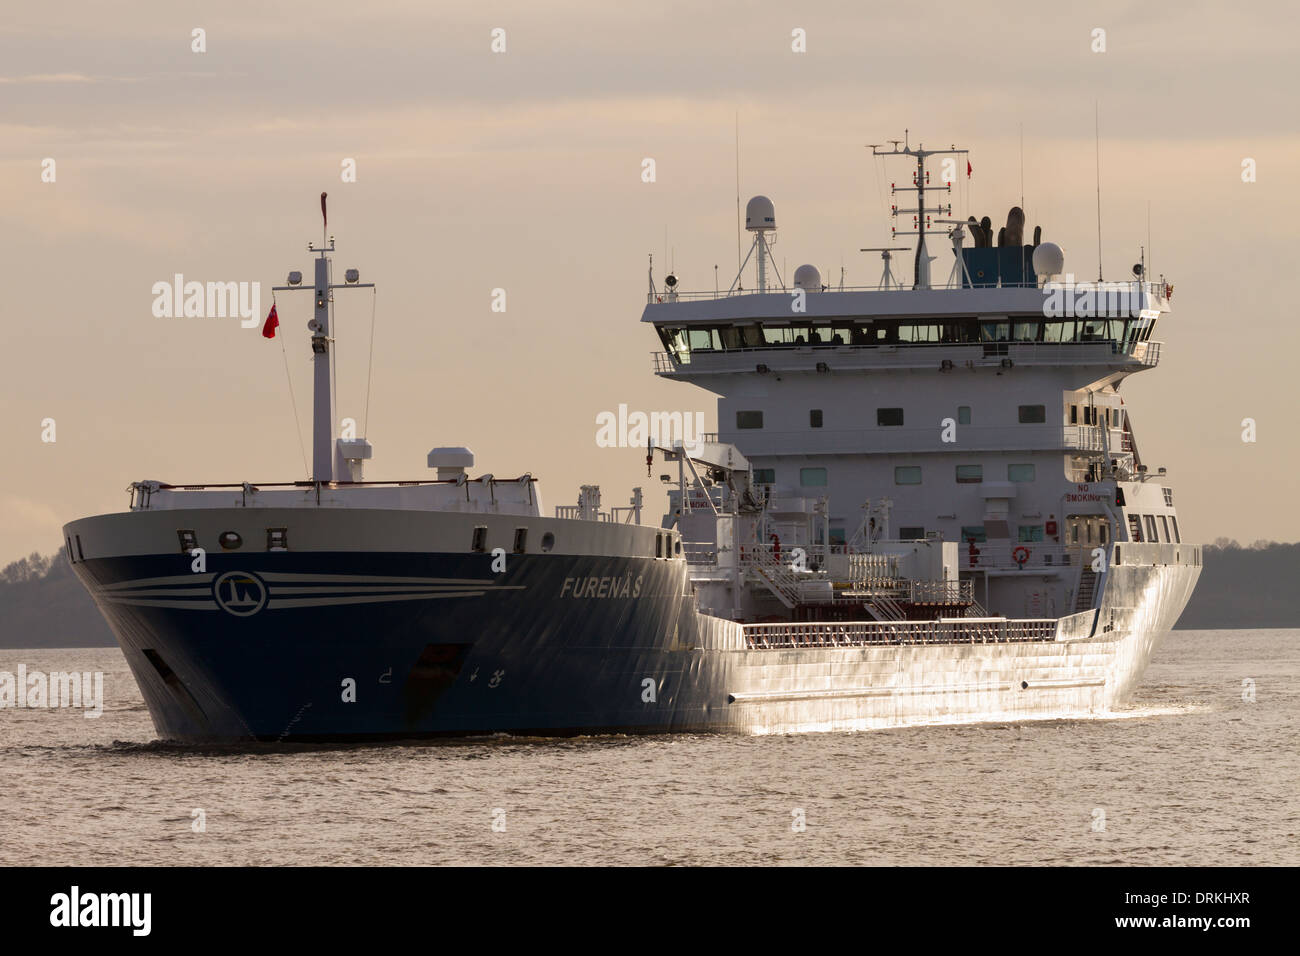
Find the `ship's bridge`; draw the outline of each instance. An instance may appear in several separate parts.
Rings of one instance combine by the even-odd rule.
[[[654,371],[669,378],[697,372],[750,372],[810,365],[845,367],[920,367],[1008,360],[1016,364],[1097,364],[1138,369],[1158,363],[1161,343],[1151,340],[1159,316],[1169,311],[1168,289],[1161,283],[1135,281],[1098,286],[1093,283],[1004,286],[989,288],[874,289],[651,295],[641,321],[654,324],[665,350],[654,353]]]

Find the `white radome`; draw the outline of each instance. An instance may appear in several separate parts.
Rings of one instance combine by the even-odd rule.
[[[819,270],[811,264],[805,264],[798,267],[794,273],[793,282],[794,287],[808,291],[821,291],[821,278]]]
[[[1032,257],[1032,265],[1037,276],[1044,277],[1049,277],[1062,274],[1064,267],[1064,254],[1060,246],[1051,242],[1043,242],[1035,248]]]
[[[762,195],[750,199],[746,206],[746,229],[754,231],[763,230],[772,230],[776,228],[774,208],[773,201]]]

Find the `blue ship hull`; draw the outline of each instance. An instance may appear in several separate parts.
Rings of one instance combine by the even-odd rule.
[[[706,657],[690,651],[696,617],[682,563],[643,558],[510,555],[507,573],[488,574],[489,555],[333,552],[210,555],[205,573],[177,575],[177,555],[92,559],[74,565],[117,635],[162,738],[192,741],[244,739],[283,741],[388,739],[504,732],[517,734],[644,733],[715,729],[727,704],[719,674],[704,674]]]

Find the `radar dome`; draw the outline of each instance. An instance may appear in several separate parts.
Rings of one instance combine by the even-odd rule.
[[[821,291],[821,277],[818,269],[810,264],[805,264],[798,267],[795,272],[793,278],[794,287],[808,291]]]
[[[751,198],[748,202],[746,208],[746,229],[751,231],[766,230],[772,230],[776,229],[774,206],[771,200],[762,195]]]
[[[1049,277],[1062,274],[1064,266],[1064,254],[1060,246],[1051,242],[1043,242],[1034,249],[1032,256],[1032,263],[1035,273],[1041,277]]]

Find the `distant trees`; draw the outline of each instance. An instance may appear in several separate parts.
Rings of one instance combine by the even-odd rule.
[[[1225,537],[1219,537],[1211,544],[1206,546],[1207,550],[1227,551],[1236,550],[1252,550],[1257,551],[1289,547],[1285,544],[1266,539],[1258,539],[1244,548],[1237,540]]]
[[[44,578],[49,572],[55,561],[62,558],[64,549],[60,549],[56,554],[46,557],[35,551],[26,557],[10,563],[0,571],[0,584],[18,584]]]

